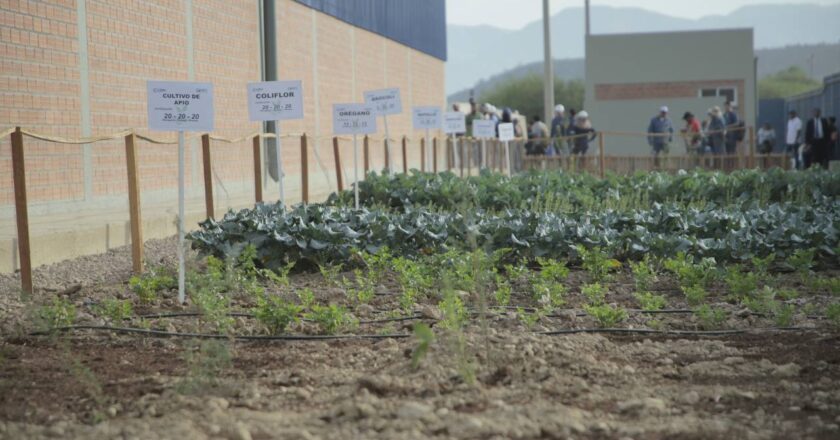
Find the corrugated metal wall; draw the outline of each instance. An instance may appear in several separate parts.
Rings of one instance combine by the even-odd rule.
[[[445,0],[295,0],[300,3],[353,25],[373,32],[445,61],[447,57],[446,34]]]
[[[821,108],[824,117],[833,116],[840,117],[840,73],[825,77],[823,88],[803,94],[791,97],[786,100],[786,107],[787,111],[796,110],[803,120],[810,117],[812,108]]]
[[[776,133],[777,140],[774,148],[775,152],[784,152],[786,148],[784,138],[786,127],[787,114],[785,108],[785,99],[777,98],[779,99],[760,99],[758,105],[758,117],[755,123],[756,131],[766,123],[770,123]]]

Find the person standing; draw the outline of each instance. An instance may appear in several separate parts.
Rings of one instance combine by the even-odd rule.
[[[739,118],[731,102],[726,100],[725,105],[725,111],[723,116],[726,127],[725,146],[727,154],[735,154],[737,149],[737,145],[739,141],[743,140],[744,135],[743,131],[744,127],[739,122]]]
[[[546,155],[546,142],[548,141],[549,133],[547,125],[543,122],[542,123],[540,116],[536,115],[533,118],[533,122],[530,128],[528,137],[530,138],[529,144],[531,145],[530,149],[526,147],[526,153],[534,155]]]
[[[669,110],[667,106],[662,106],[658,115],[651,119],[648,129],[648,135],[647,139],[650,146],[652,147],[654,156],[668,153],[669,145],[673,139],[674,128],[668,115]]]
[[[708,144],[711,147],[712,153],[718,155],[723,153],[724,143],[725,123],[720,109],[717,105],[708,110],[709,121],[706,127]]]
[[[552,155],[559,154],[563,149],[563,141],[562,137],[565,137],[567,131],[564,118],[565,108],[562,104],[558,104],[555,108],[555,113],[551,123],[550,135],[552,140],[547,149],[547,155]]]
[[[805,139],[806,149],[804,157],[804,164],[805,168],[809,168],[814,163],[826,168],[828,167],[831,131],[827,120],[821,116],[821,109],[815,108],[812,112],[813,117],[807,121],[805,132]]]
[[[757,135],[758,139],[758,145],[757,149],[759,154],[768,154],[772,153],[775,145],[776,137],[776,133],[774,129],[770,123],[765,123],[758,131]]]
[[[791,157],[791,162],[794,169],[802,169],[802,159],[798,152],[801,141],[802,121],[798,116],[796,111],[792,110],[789,113],[789,118],[787,122],[785,137],[787,154]]]
[[[683,119],[686,123],[686,125],[682,130],[686,145],[687,152],[690,154],[702,154],[704,150],[702,139],[702,132],[701,125],[697,118],[690,112],[685,112]]]
[[[466,135],[469,137],[473,137],[473,124],[475,120],[482,120],[482,114],[478,111],[478,107],[474,99],[470,97],[470,103],[471,109],[470,113],[466,117]]]
[[[587,112],[582,110],[582,111],[576,113],[574,120],[570,125],[567,134],[569,137],[573,137],[570,142],[573,146],[571,154],[584,155],[588,151],[589,142],[595,139],[597,135],[592,125]]]

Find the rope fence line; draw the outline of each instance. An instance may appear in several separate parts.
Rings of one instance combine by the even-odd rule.
[[[598,172],[603,178],[608,163],[614,171],[635,171],[639,156],[606,156],[604,149],[604,136],[672,136],[668,134],[612,131],[600,131],[578,135],[543,138],[517,138],[512,141],[511,156],[505,154],[504,143],[496,139],[485,139],[459,135],[456,148],[449,136],[442,136],[438,133],[428,139],[423,136],[388,137],[391,142],[402,142],[402,158],[397,150],[389,156],[384,136],[367,136],[363,138],[365,176],[371,167],[370,142],[383,144],[384,168],[399,169],[398,163],[401,158],[403,173],[409,171],[408,143],[415,143],[420,152],[420,170],[437,173],[441,169],[452,171],[457,163],[461,176],[469,176],[474,167],[503,171],[511,171],[542,167],[562,168],[572,171]],[[25,292],[33,292],[24,157],[24,137],[52,143],[80,145],[123,139],[125,143],[133,269],[136,274],[144,271],[144,264],[138,164],[136,146],[137,139],[157,145],[176,145],[177,139],[160,138],[149,134],[140,134],[132,127],[108,134],[74,138],[49,135],[21,127],[12,127],[0,130],[0,141],[9,135],[11,139],[15,205],[18,233],[18,247],[22,287]],[[263,202],[262,141],[266,139],[299,139],[301,151],[301,198],[303,203],[309,203],[309,153],[313,154],[329,188],[333,187],[331,176],[321,157],[320,150],[324,141],[334,143],[335,178],[339,190],[343,189],[347,174],[342,165],[338,146],[343,142],[352,142],[352,136],[311,136],[304,133],[286,133],[280,135],[255,131],[239,137],[227,137],[210,133],[192,133],[185,137],[190,140],[200,139],[204,179],[205,209],[208,218],[215,218],[213,183],[222,183],[213,165],[210,146],[212,141],[230,144],[251,141],[254,159],[254,187],[256,204]],[[573,157],[569,155],[545,156],[527,155],[523,152],[525,142],[574,141],[581,138],[590,138],[594,134],[598,139],[598,154]],[[707,166],[732,162],[732,156],[717,156],[703,155],[703,162],[690,158],[676,156],[664,159],[667,164],[673,162],[686,167]],[[738,156],[738,163],[731,167],[755,166],[753,127],[736,127],[735,130],[749,130],[750,156],[748,162]],[[764,166],[785,165],[784,155],[763,155]],[[637,169],[662,169],[657,161],[652,168],[647,162]],[[693,137],[697,134],[681,132],[673,136]],[[443,151],[438,152],[440,143]]]

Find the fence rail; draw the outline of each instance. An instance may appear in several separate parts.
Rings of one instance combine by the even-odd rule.
[[[384,154],[382,168],[402,169],[405,174],[409,171],[409,156],[415,155],[420,158],[420,170],[437,173],[442,169],[453,171],[463,177],[481,169],[512,172],[535,169],[560,169],[576,172],[587,172],[604,176],[605,172],[626,173],[657,170],[673,172],[682,169],[700,167],[728,172],[742,168],[789,168],[788,159],[782,154],[755,155],[753,128],[749,127],[749,139],[739,155],[678,155],[642,156],[610,155],[605,152],[605,136],[624,136],[628,133],[598,132],[597,148],[584,155],[533,156],[524,154],[526,142],[541,141],[548,142],[573,140],[577,137],[546,139],[517,139],[511,142],[509,157],[505,151],[505,144],[495,139],[455,138],[432,137],[428,145],[425,138],[417,138],[417,151],[409,151],[410,138],[406,136],[389,141],[401,143],[401,152],[389,157],[384,138],[365,136],[363,140],[363,163],[365,174],[375,168],[371,162],[371,143],[382,143]],[[0,130],[0,139],[10,135],[18,245],[22,289],[29,293],[33,292],[24,141],[26,137],[57,144],[86,144],[123,139],[125,144],[133,270],[138,274],[144,270],[142,221],[137,151],[137,143],[141,141],[156,144],[176,144],[177,140],[161,139],[139,134],[132,130],[124,130],[114,134],[77,138],[65,138],[41,134],[19,127]],[[303,203],[309,203],[309,141],[332,139],[337,189],[343,190],[345,180],[341,163],[340,141],[351,140],[345,137],[312,137],[304,133],[279,136],[269,133],[254,132],[238,138],[228,138],[208,133],[191,134],[188,138],[201,139],[206,214],[208,218],[214,218],[211,142],[235,143],[249,140],[253,141],[254,197],[256,203],[263,202],[262,185],[262,163],[260,159],[261,140],[268,138],[299,138],[301,152],[301,194]],[[431,148],[431,164],[427,159],[427,148]],[[649,133],[632,133],[638,136],[649,136]]]

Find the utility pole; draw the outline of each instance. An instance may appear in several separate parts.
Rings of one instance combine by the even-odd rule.
[[[551,52],[550,31],[550,15],[549,0],[543,0],[544,59],[544,116],[546,124],[550,124],[553,116],[554,102],[554,84],[553,61]]]
[[[585,36],[589,37],[590,33],[590,2],[589,0],[585,0]]]

